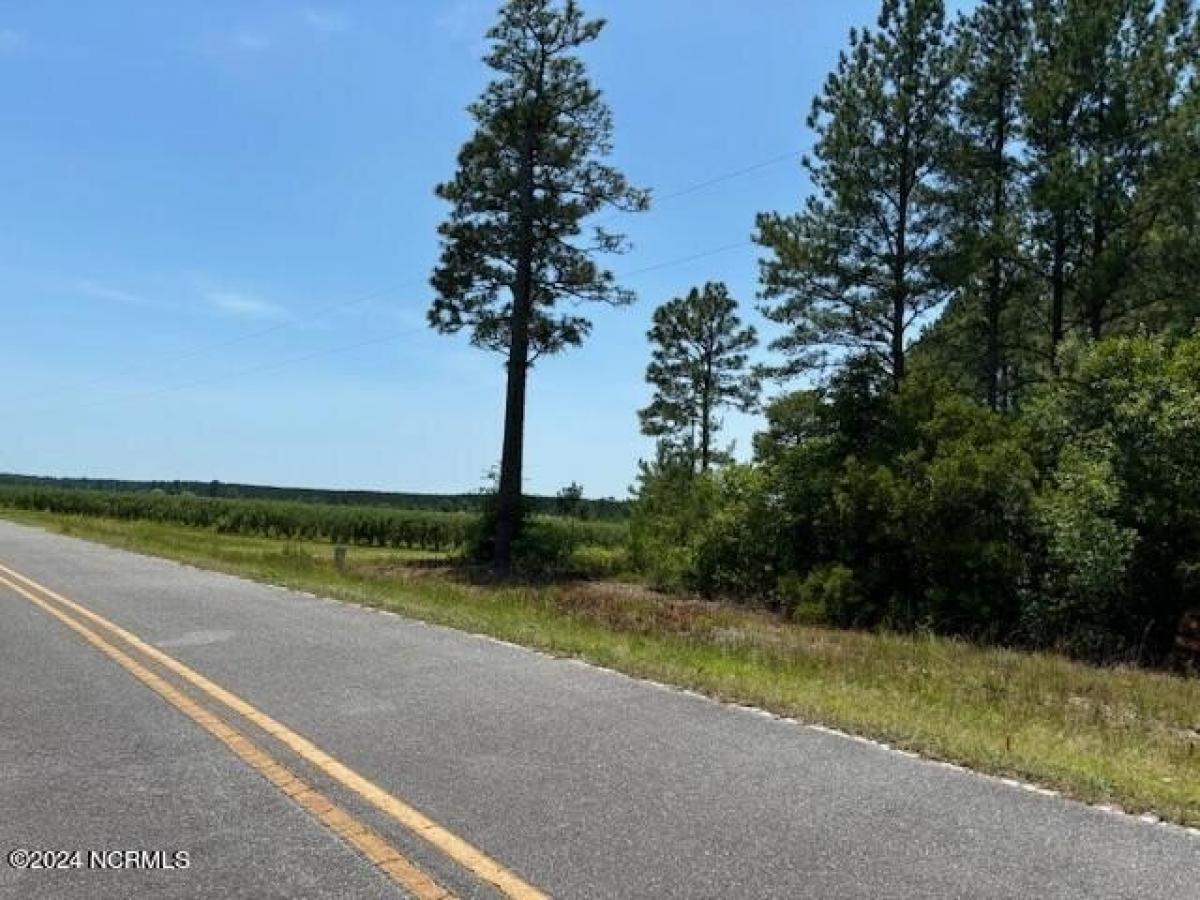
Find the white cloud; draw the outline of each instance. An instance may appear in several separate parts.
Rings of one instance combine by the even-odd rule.
[[[274,42],[271,37],[260,32],[245,30],[238,30],[231,38],[232,45],[235,49],[251,53],[262,52],[271,48]]]
[[[76,279],[70,283],[71,289],[80,294],[113,303],[145,309],[175,309],[171,304],[114,287],[103,285],[89,279]]]
[[[325,33],[335,33],[348,31],[350,22],[343,12],[333,10],[309,8],[302,11],[302,18],[307,25],[314,30]]]
[[[205,299],[216,310],[236,317],[250,319],[288,319],[288,311],[279,305],[252,295],[231,291],[210,291],[205,293]]]
[[[0,55],[6,55],[15,53],[23,48],[26,43],[26,35],[22,32],[12,29],[4,28],[0,30]]]
[[[176,300],[138,293],[85,278],[77,278],[65,282],[65,286],[76,294],[114,304],[141,309],[193,315],[197,313],[214,313],[239,319],[284,321],[291,317],[288,308],[248,292],[223,289],[204,284],[205,279],[192,277],[192,283],[173,290],[173,294],[181,299]]]

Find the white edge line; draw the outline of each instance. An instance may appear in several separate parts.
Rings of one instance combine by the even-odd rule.
[[[1200,828],[1170,822],[1151,812],[1139,814],[1128,812],[1117,804],[1085,801],[1067,795],[1056,789],[1021,779],[982,772],[957,763],[926,756],[885,742],[818,723],[776,713],[753,705],[719,700],[700,692],[632,675],[573,656],[559,655],[478,632],[466,631],[409,617],[397,612],[379,607],[366,607],[333,598],[326,598],[345,606],[356,606],[399,619],[406,623],[458,635],[463,635],[564,664],[578,665],[628,681],[700,700],[722,707],[766,718],[868,746],[927,765],[998,783],[1007,787],[1050,798],[1055,798],[1072,805],[1107,814],[1132,822],[1153,825],[1172,832],[1200,838]]]
[[[1200,828],[1170,822],[1151,812],[1140,814],[1130,813],[1117,804],[1085,801],[1065,795],[1059,790],[1023,780],[981,772],[957,763],[924,756],[881,741],[821,724],[783,715],[748,704],[722,701],[694,690],[635,676],[576,657],[556,654],[512,642],[483,633],[459,629],[406,616],[391,610],[318,594],[272,582],[266,582],[163,557],[52,532],[37,526],[31,527],[52,535],[71,539],[173,565],[201,573],[222,576],[287,593],[394,617],[408,624],[470,637],[557,662],[575,664],[629,681],[697,699],[726,708],[746,712],[869,746],[924,764],[999,783],[1020,790],[1058,799],[1070,804],[1117,817],[1129,821],[1152,825],[1172,832],[1200,838]]]

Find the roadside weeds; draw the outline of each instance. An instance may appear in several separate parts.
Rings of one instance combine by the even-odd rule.
[[[939,637],[864,633],[797,625],[762,611],[653,594],[640,586],[598,583],[498,587],[464,583],[435,568],[412,568],[413,553],[353,548],[345,571],[334,568],[330,545],[299,545],[150,523],[75,518],[4,510],[3,517],[119,547],[373,607],[599,665],[631,675],[878,741],[897,749],[996,776],[1030,782],[1077,799],[1138,814],[1152,813],[1176,824],[1200,828],[1200,679],[1127,668],[1096,668],[1053,655],[983,647]]]

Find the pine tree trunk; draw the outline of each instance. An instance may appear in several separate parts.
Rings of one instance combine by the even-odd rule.
[[[518,252],[514,285],[509,355],[507,369],[505,419],[496,514],[493,566],[499,574],[508,574],[512,568],[512,546],[521,524],[522,510],[523,452],[526,393],[529,352],[529,329],[533,300],[533,251],[534,143],[536,136],[531,123],[522,151],[521,168],[521,199]]]
[[[1091,275],[1088,294],[1088,326],[1091,339],[1098,341],[1102,338],[1104,309],[1106,305],[1104,293],[1109,286],[1102,284],[1099,276],[1107,240],[1107,222],[1108,212],[1105,201],[1105,192],[1107,177],[1102,140],[1099,148],[1096,152],[1100,158],[1093,194],[1093,221]],[[1107,89],[1107,79],[1101,78],[1099,89],[1098,120],[1096,130],[1101,139],[1105,136],[1107,126],[1105,100]]]
[[[1055,201],[1058,206],[1054,211],[1054,237],[1052,266],[1051,335],[1050,359],[1052,371],[1057,372],[1057,353],[1065,335],[1065,312],[1067,236],[1066,232],[1067,218],[1067,211],[1061,208],[1061,198]],[[1070,125],[1070,109],[1063,105],[1058,112],[1059,130],[1056,135],[1056,147],[1061,147],[1060,141],[1064,141]]]
[[[1104,251],[1105,239],[1104,224],[1097,222],[1093,239],[1093,270],[1091,274],[1091,282],[1089,286],[1088,307],[1088,326],[1090,337],[1098,342],[1103,336],[1105,299],[1103,293],[1105,286],[1101,285],[1098,277],[1099,261]]]
[[[713,352],[711,345],[705,351],[705,373],[702,387],[701,408],[701,473],[708,473],[711,462],[711,451],[710,447],[712,428],[712,380]],[[715,335],[709,335],[710,339],[715,343]]]
[[[512,337],[508,363],[504,432],[497,501],[496,522],[493,563],[495,569],[502,574],[512,570],[512,545],[520,524],[522,512],[521,507],[523,467],[523,450],[528,348],[528,327],[530,296],[527,288],[524,301],[514,297]]]
[[[1007,139],[1006,124],[1007,94],[1002,89],[997,103],[992,165],[993,165],[992,228],[991,269],[988,288],[986,352],[987,360],[987,401],[989,408],[994,411],[999,408],[999,382],[1001,366],[1001,345],[1000,324],[1003,301],[1002,262],[998,240],[1000,232],[1003,227],[1006,208],[1004,188],[1006,169],[1004,153]]]
[[[908,302],[907,277],[908,271],[907,247],[909,206],[911,197],[910,181],[912,169],[910,132],[906,124],[902,137],[902,155],[900,173],[900,189],[898,193],[898,216],[892,289],[891,332],[891,358],[894,389],[898,392],[906,373],[905,344],[905,318]]]
[[[999,409],[999,383],[1001,364],[1000,342],[1001,280],[1001,260],[995,256],[992,261],[992,270],[989,280],[989,295],[987,315],[987,402],[990,409],[995,411]]]
[[[904,339],[905,329],[905,315],[907,308],[907,290],[906,285],[907,263],[906,255],[907,203],[906,198],[901,205],[897,244],[897,258],[893,274],[891,324],[891,359],[894,390],[899,390],[905,376],[906,364]]]
[[[1052,282],[1051,315],[1051,345],[1050,354],[1052,368],[1057,372],[1057,351],[1064,338],[1065,282],[1066,245],[1065,224],[1065,212],[1057,209],[1054,214],[1055,222],[1055,232],[1051,278]]]

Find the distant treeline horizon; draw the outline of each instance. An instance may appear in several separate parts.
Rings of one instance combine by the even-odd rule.
[[[143,480],[100,478],[43,476],[14,473],[0,473],[0,486],[12,485],[50,487],[66,489],[139,493],[158,493],[229,499],[258,499],[296,502],[422,510],[479,512],[489,495],[482,491],[470,493],[425,493],[370,490],[309,488],[246,484],[220,481],[170,480]],[[585,519],[623,519],[628,516],[629,502],[613,498],[579,499],[527,494],[525,501],[531,514],[570,515]]]

